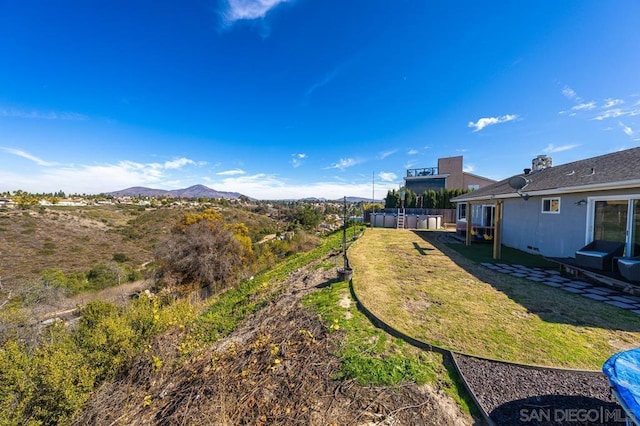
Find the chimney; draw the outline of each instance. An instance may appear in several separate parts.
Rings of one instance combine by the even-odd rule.
[[[529,168],[525,168],[523,172],[524,172],[525,175],[529,175],[531,171],[531,169]]]
[[[537,157],[532,160],[532,170],[534,171],[538,171],[542,170],[546,168],[552,167],[552,158],[548,156],[544,155],[538,155]]]

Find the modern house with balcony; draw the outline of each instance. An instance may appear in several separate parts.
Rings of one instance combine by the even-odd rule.
[[[438,191],[441,189],[469,189],[474,190],[482,188],[494,183],[497,181],[469,173],[463,171],[463,156],[439,158],[437,167],[433,167],[408,169],[404,181],[405,188],[417,194],[421,194],[426,191],[431,190]]]

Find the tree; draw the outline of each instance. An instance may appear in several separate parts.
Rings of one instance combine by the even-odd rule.
[[[396,208],[400,207],[401,202],[400,195],[396,190],[389,190],[385,199],[385,208]]]
[[[304,205],[296,208],[293,213],[293,217],[294,221],[300,224],[304,228],[310,230],[317,228],[321,221],[321,214],[314,206],[310,205]]]
[[[245,240],[238,239],[231,228],[224,225],[221,220],[202,220],[186,226],[183,230],[177,229],[171,237],[157,247],[155,255],[160,268],[159,275],[160,280],[169,285],[174,284],[183,287],[204,287],[209,286],[216,291],[235,285],[241,279],[241,273],[249,267],[250,252]]]

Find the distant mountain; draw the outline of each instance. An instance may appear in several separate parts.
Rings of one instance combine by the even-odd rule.
[[[209,188],[203,185],[195,185],[184,189],[170,190],[155,189],[143,187],[133,187],[117,191],[110,192],[104,194],[116,197],[134,197],[138,196],[147,197],[157,197],[164,196],[170,198],[217,198],[236,199],[242,196],[240,193],[219,191]]]

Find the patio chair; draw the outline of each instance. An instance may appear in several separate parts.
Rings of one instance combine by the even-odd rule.
[[[622,256],[625,247],[625,243],[619,242],[600,240],[595,240],[576,252],[575,255],[576,262],[583,267],[598,270],[607,271],[611,270],[611,264],[614,256]]]
[[[617,264],[620,275],[624,278],[629,281],[640,281],[640,256],[629,258],[617,258]]]

